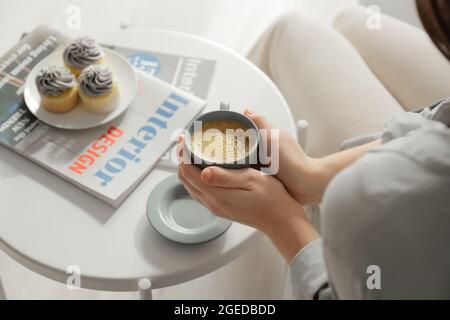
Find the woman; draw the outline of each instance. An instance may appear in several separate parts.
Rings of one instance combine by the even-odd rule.
[[[230,170],[213,167],[202,170],[188,164],[180,164],[179,177],[190,194],[217,215],[257,228],[267,235],[290,265],[295,297],[308,299],[319,298],[355,299],[378,298],[450,298],[450,154],[450,98],[450,65],[422,31],[387,17],[382,17],[379,30],[367,29],[367,12],[359,7],[342,12],[335,21],[334,29],[299,14],[290,14],[279,21],[263,35],[249,56],[280,86],[296,117],[306,119],[311,124],[306,154],[288,134],[280,134],[280,170],[275,177],[262,175],[254,169]],[[322,203],[322,238],[306,217],[302,206],[314,203]],[[341,142],[354,136],[379,132],[367,143],[367,137],[346,144],[355,146],[339,153]],[[261,128],[274,128],[266,119],[249,111],[245,113]],[[420,105],[432,105],[418,113],[410,112]],[[180,158],[183,152],[180,142]]]

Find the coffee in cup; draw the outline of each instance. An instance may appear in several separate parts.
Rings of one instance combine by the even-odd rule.
[[[204,114],[195,120],[189,128],[185,140],[185,148],[194,164],[201,168],[205,168],[212,165],[219,166],[226,168],[236,169],[248,167],[257,164],[257,155],[260,136],[258,129],[251,119],[240,113],[229,111],[228,105],[221,104],[221,111],[215,111]]]

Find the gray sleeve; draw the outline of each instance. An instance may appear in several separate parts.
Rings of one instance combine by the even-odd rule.
[[[382,135],[382,142],[385,144],[396,139],[404,137],[420,129],[424,129],[439,130],[440,128],[444,128],[450,125],[450,98],[441,101],[429,107],[422,109],[420,113],[406,112],[396,117],[389,120]]]
[[[290,271],[294,294],[294,299],[304,299],[308,300],[315,299],[331,299],[331,291],[328,286],[328,277],[324,261],[322,247],[322,240],[318,239],[310,243],[297,254],[292,261],[290,267]]]
[[[450,260],[444,248],[450,241],[450,222],[448,205],[450,193],[450,98],[431,108],[426,108],[420,113],[404,113],[390,120],[383,133],[382,139],[384,144],[374,148],[357,161],[337,174],[329,184],[323,196],[321,218],[322,250],[327,267],[329,287],[333,289],[333,297],[340,299],[449,299],[449,285]],[[298,297],[306,297],[305,292],[313,292],[317,285],[311,285],[310,278],[318,278],[317,270],[313,276],[305,275],[309,267],[297,268],[296,282]],[[316,256],[312,252],[299,253],[297,266],[308,265],[301,256]],[[317,296],[322,298],[323,289]]]

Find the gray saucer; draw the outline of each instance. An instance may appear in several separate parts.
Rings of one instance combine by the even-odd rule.
[[[179,243],[188,244],[197,244],[206,242],[215,239],[226,231],[230,226],[232,222],[215,216],[199,203],[193,200],[175,175],[167,178],[160,182],[154,189],[149,196],[147,202],[147,216],[149,221],[156,231],[166,238]]]

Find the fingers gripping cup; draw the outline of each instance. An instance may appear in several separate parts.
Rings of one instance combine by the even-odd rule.
[[[207,113],[202,115],[195,120],[188,128],[184,142],[184,149],[188,154],[192,163],[202,169],[211,166],[218,166],[229,169],[239,169],[249,167],[258,164],[258,148],[260,141],[260,134],[258,128],[254,122],[243,114],[231,111],[228,104],[221,103],[220,110]]]

